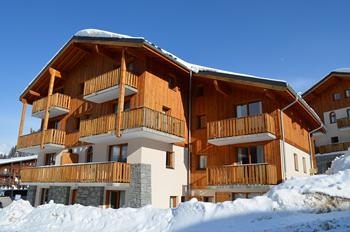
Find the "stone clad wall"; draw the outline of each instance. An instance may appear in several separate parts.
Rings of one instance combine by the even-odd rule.
[[[149,164],[131,164],[131,181],[129,189],[127,191],[127,196],[126,198],[127,202],[126,206],[135,208],[144,206],[152,203],[152,199],[151,178],[151,165]]]
[[[48,199],[49,201],[53,199],[54,203],[65,204],[69,204],[70,188],[71,187],[61,186],[50,186],[49,190],[48,191]]]
[[[80,187],[78,188],[77,197],[77,202],[75,203],[87,206],[93,206],[98,207],[103,205],[104,191],[104,187]]]

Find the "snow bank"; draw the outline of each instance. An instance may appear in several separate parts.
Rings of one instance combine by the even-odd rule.
[[[343,155],[339,157],[338,157],[333,161],[331,166],[326,172],[326,174],[332,174],[349,169],[350,169],[350,150]]]

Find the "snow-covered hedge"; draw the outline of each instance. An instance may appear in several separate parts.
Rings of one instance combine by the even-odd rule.
[[[329,174],[334,174],[340,171],[344,171],[350,169],[350,150],[343,155],[341,156],[336,158],[332,163],[330,168],[328,169],[326,173]]]

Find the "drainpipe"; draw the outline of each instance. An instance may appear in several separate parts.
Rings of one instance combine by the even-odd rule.
[[[189,87],[188,106],[188,158],[188,165],[187,184],[187,196],[190,197],[191,193],[190,179],[191,169],[191,137],[192,119],[192,70],[190,70],[189,75]]]
[[[308,133],[308,137],[310,146],[309,150],[310,148],[310,166],[312,170],[314,169],[313,165],[312,152],[312,147],[311,138],[311,134],[312,134],[317,131],[324,127],[324,126],[321,122],[321,126],[313,130]],[[315,174],[314,172],[313,174]]]
[[[285,107],[280,111],[281,123],[282,141],[282,146],[283,152],[282,159],[281,159],[283,164],[282,177],[283,180],[287,179],[286,178],[286,159],[285,144],[285,140],[284,125],[284,121],[283,119],[284,115],[284,111],[291,107],[292,106],[298,101],[299,97],[298,93],[295,100]]]

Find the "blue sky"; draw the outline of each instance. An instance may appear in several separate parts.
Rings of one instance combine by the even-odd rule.
[[[332,70],[337,68],[350,67],[350,26],[349,1],[240,1],[191,1],[186,0],[170,1],[61,1],[4,1],[0,3],[0,77],[2,82],[0,86],[0,107],[3,111],[0,115],[0,152],[15,144],[17,138],[21,109],[21,105],[18,99],[21,92],[64,43],[77,31],[87,28],[97,28],[135,36],[142,36],[189,62],[223,69],[266,77],[286,80],[298,91],[303,91]],[[29,107],[25,123],[25,133],[29,132],[29,128],[37,129],[40,120],[31,118]]]

